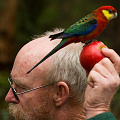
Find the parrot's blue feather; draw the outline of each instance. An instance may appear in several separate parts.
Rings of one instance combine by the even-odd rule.
[[[86,35],[90,33],[91,32],[96,29],[97,25],[97,20],[96,19],[92,19],[92,20],[85,22],[82,21],[84,23],[80,23],[82,22],[80,21],[77,22],[71,26],[66,30],[60,33],[54,34],[55,35],[51,35],[48,37],[52,39],[50,40],[58,39],[56,38],[62,39],[74,37],[77,37],[81,35]]]
[[[86,35],[93,31],[97,26],[97,24],[93,24],[95,25],[90,25],[92,26],[87,27],[87,31],[86,29],[82,31],[78,32],[76,32],[74,33],[75,32],[69,33],[64,33],[59,37],[64,38],[77,37],[81,35]]]
[[[82,23],[84,24],[79,23],[79,21],[74,24],[67,29],[63,34],[66,33],[64,34],[68,34],[68,38],[70,34],[70,38],[72,35],[72,37],[76,37],[82,35],[86,35],[90,33],[91,32],[96,29],[97,25],[97,20],[95,19],[93,19],[87,22]]]

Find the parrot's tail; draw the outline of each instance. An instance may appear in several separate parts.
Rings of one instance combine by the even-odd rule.
[[[52,50],[40,61],[26,73],[28,74],[35,68],[44,61],[48,58],[59,50],[67,45],[68,45],[67,42],[68,39],[64,39]]]
[[[52,41],[53,40],[57,38],[62,38],[60,37],[64,32],[65,31],[55,34],[49,36],[49,39],[50,37]]]

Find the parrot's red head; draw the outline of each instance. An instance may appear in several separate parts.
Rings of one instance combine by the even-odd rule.
[[[99,8],[95,11],[101,16],[101,17],[109,21],[112,19],[116,18],[117,16],[117,12],[115,8],[111,6],[103,6]]]

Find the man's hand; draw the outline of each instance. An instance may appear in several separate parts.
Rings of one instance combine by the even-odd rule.
[[[86,119],[93,117],[96,115],[109,111],[110,104],[112,99],[118,88],[120,84],[120,79],[119,75],[120,71],[120,58],[117,54],[116,52],[111,49],[105,48],[104,49],[103,47],[102,52],[106,58],[102,59],[99,63],[96,64],[90,72],[88,76],[87,82],[88,80],[88,85],[86,89],[85,95],[85,99],[84,106],[86,113]]]

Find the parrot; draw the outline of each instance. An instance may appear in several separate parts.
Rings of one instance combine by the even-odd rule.
[[[62,39],[58,45],[52,50],[41,60],[33,67],[27,72],[27,74],[29,73],[41,63],[44,61],[59,50],[64,47],[68,45],[68,44],[80,42],[85,43],[89,42],[89,41],[99,35],[106,27],[110,20],[115,19],[117,16],[117,11],[114,7],[107,5],[109,6],[104,6],[100,7],[89,14],[82,18],[74,24],[72,25],[67,29],[59,33],[55,34],[49,36],[50,39],[51,37],[51,40],[60,39]]]

